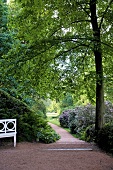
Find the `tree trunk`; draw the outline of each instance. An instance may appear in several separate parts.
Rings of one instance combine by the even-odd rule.
[[[103,123],[104,107],[104,95],[103,78],[103,74],[102,57],[101,41],[100,36],[100,30],[98,26],[96,10],[96,4],[97,0],[90,0],[90,6],[91,18],[91,22],[93,30],[94,46],[94,51],[93,49],[95,58],[96,74],[96,114],[95,125],[95,129],[98,133],[98,130],[102,128],[103,127]]]
[[[103,80],[103,75],[102,60],[102,54],[100,52],[96,51],[93,53],[95,54],[95,58],[96,72],[96,117],[95,124],[95,128],[97,131],[103,127],[103,123],[104,107],[104,95]]]

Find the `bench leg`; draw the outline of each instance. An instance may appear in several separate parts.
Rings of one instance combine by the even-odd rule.
[[[16,134],[14,137],[14,147],[16,147]]]

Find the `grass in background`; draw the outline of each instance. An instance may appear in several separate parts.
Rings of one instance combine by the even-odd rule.
[[[52,123],[58,126],[60,126],[59,117],[58,113],[52,112],[54,113],[49,113],[45,114],[47,115],[47,118],[48,122]]]
[[[60,121],[59,123],[58,118],[50,118],[46,120],[49,120],[47,121],[58,126],[60,126]]]

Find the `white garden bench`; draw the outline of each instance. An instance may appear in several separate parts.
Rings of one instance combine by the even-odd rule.
[[[13,137],[14,137],[14,147],[16,147],[16,132],[17,134],[16,129],[16,119],[1,119],[0,122],[0,138]]]

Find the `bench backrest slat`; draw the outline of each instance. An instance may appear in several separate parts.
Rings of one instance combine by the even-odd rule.
[[[11,133],[9,132],[13,133],[12,132],[16,133],[16,119],[1,119],[0,122],[0,135],[4,133],[6,134],[7,133]],[[10,128],[10,126],[11,126],[11,127]]]

